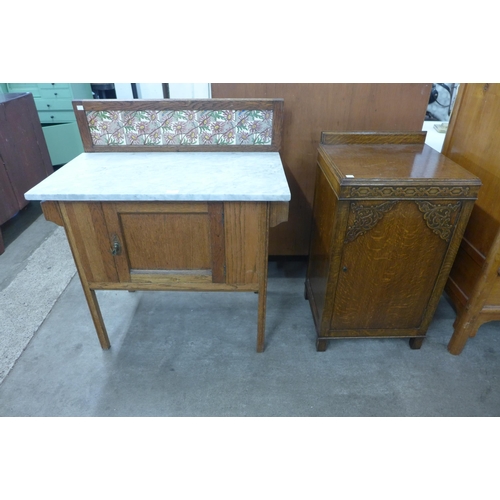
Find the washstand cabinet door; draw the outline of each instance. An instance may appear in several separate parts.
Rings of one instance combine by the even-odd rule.
[[[374,201],[350,202],[349,214],[330,325],[331,330],[372,329],[417,329],[422,321],[460,212],[461,202],[380,200]],[[439,222],[433,225],[435,216]]]
[[[214,202],[164,202],[118,203],[102,203],[111,246],[120,282],[153,282],[220,283],[225,281],[224,252],[223,203]]]

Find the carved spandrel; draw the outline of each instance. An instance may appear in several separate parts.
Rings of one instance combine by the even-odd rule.
[[[356,202],[351,202],[351,210],[354,214],[354,220],[352,225],[348,227],[345,240],[346,243],[354,241],[359,236],[369,231],[383,218],[384,214],[391,210],[398,201],[388,201],[377,205],[364,206]]]
[[[442,204],[436,204],[428,201],[414,200],[422,214],[428,227],[437,235],[445,241],[449,242],[453,232],[454,225],[453,220],[461,207],[462,202],[458,201],[454,203]],[[351,202],[351,211],[354,215],[354,222],[348,227],[345,240],[346,243],[354,241],[357,237],[366,233],[376,226],[377,223],[383,218],[384,214],[390,211],[398,201],[387,201],[377,205],[371,205],[367,206],[355,202]]]
[[[437,235],[447,242],[449,242],[453,231],[454,225],[452,222],[453,217],[455,216],[460,209],[462,204],[460,200],[455,203],[443,204],[435,204],[428,201],[415,201],[420,210],[424,215],[424,219],[428,227]]]

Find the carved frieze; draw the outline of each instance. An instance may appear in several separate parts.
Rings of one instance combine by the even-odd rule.
[[[473,194],[468,186],[463,186],[376,186],[361,186],[348,189],[345,196],[349,198],[399,198],[432,197],[436,198],[445,197],[471,197]]]

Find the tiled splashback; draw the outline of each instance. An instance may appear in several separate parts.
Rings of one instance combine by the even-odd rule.
[[[268,145],[272,144],[273,116],[273,110],[182,110],[178,111],[168,110],[146,110],[144,111],[87,111],[87,117],[93,144],[98,146],[103,145],[121,146],[136,145],[154,146],[163,145]]]

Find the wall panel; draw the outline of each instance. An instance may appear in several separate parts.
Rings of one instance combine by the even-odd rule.
[[[270,229],[269,255],[300,256],[308,254],[316,162],[316,153],[321,131],[329,130],[334,131],[418,131],[422,128],[431,88],[431,83],[408,84],[388,83],[382,84],[370,83],[349,84],[326,83],[212,83],[212,98],[284,98],[285,102],[283,143],[281,154],[292,195],[288,222]]]

